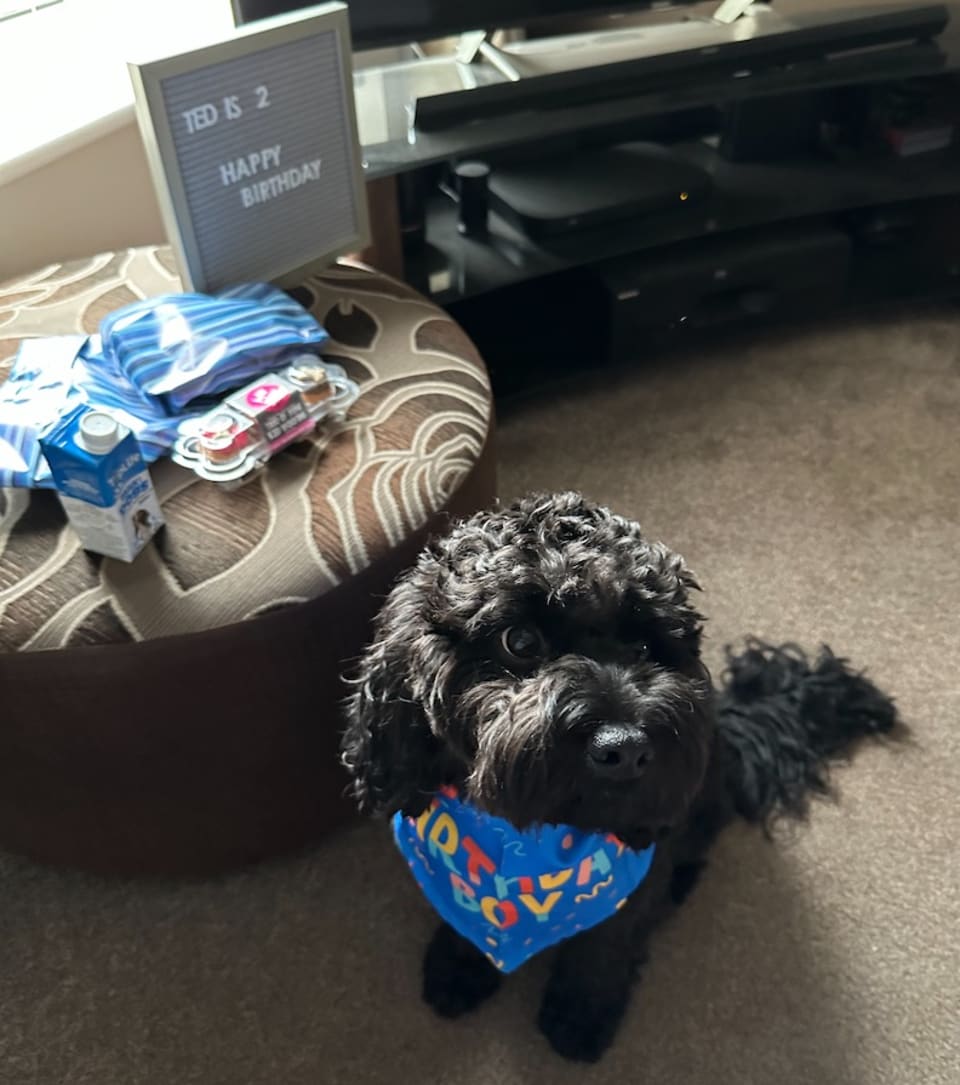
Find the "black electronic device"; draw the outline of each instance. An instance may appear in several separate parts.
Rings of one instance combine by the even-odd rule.
[[[428,40],[465,31],[532,25],[543,20],[567,16],[604,14],[696,3],[691,0],[602,0],[598,3],[590,0],[348,0],[351,30],[355,48],[364,49]],[[230,0],[237,25],[308,6],[311,0]]]
[[[711,189],[711,179],[707,171],[674,155],[669,148],[649,143],[626,143],[615,146],[584,149],[561,156],[551,156],[495,167],[489,183],[491,209],[534,240],[626,219],[635,221],[649,215],[697,215]]]
[[[612,356],[630,356],[642,335],[687,331],[741,322],[802,317],[831,308],[844,296],[850,274],[851,243],[847,233],[827,223],[740,232],[726,237],[704,238],[663,250],[638,253],[593,265],[607,297]]]
[[[454,172],[459,203],[458,231],[465,236],[483,237],[487,233],[489,198],[489,186],[490,168],[486,163],[478,161],[465,161],[456,166]]]

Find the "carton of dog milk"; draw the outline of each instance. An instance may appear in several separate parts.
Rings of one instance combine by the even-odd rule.
[[[81,405],[65,415],[40,438],[41,447],[49,465],[61,503],[84,548],[123,561],[131,562],[163,523],[162,513],[147,469],[134,436],[108,413]]]

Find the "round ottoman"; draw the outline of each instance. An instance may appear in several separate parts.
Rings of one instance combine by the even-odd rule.
[[[381,598],[432,532],[490,502],[495,494],[491,398],[485,366],[465,334],[442,311],[406,286],[369,269],[344,263],[290,291],[317,316],[333,337],[328,352],[361,384],[361,397],[327,445],[300,443],[275,458],[257,481],[227,493],[164,460],[152,469],[168,526],[132,565],[82,552],[52,491],[0,490],[0,846],[44,860],[113,873],[191,874],[226,868],[303,846],[349,815],[337,755],[341,674],[362,648]],[[146,247],[56,266],[0,286],[0,383],[25,337],[95,331],[104,314],[131,300],[180,289],[168,249]]]

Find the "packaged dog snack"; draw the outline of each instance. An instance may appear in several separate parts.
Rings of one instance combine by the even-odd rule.
[[[133,434],[108,413],[81,405],[70,411],[39,438],[41,447],[50,469],[62,505],[84,548],[123,561],[132,561],[164,522],[150,476]]]
[[[227,398],[225,402],[226,406],[251,419],[254,424],[253,429],[273,450],[279,441],[286,444],[309,432],[315,427],[316,421],[310,414],[302,394],[293,384],[277,374],[267,374]]]
[[[182,423],[172,453],[175,462],[194,471],[202,478],[234,486],[249,480],[275,453],[295,441],[309,436],[319,424],[343,421],[348,410],[359,394],[359,388],[340,366],[322,361],[316,355],[301,355],[280,371],[264,375],[232,394],[202,417]]]

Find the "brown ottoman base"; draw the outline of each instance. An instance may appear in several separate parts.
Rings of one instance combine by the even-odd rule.
[[[366,643],[371,619],[395,577],[413,561],[429,534],[443,530],[449,519],[488,505],[494,497],[494,460],[491,441],[445,511],[365,570],[317,599],[245,622],[203,632],[136,643],[0,655],[0,845],[40,860],[116,875],[199,875],[244,864],[305,846],[352,815],[337,757],[342,670]]]

